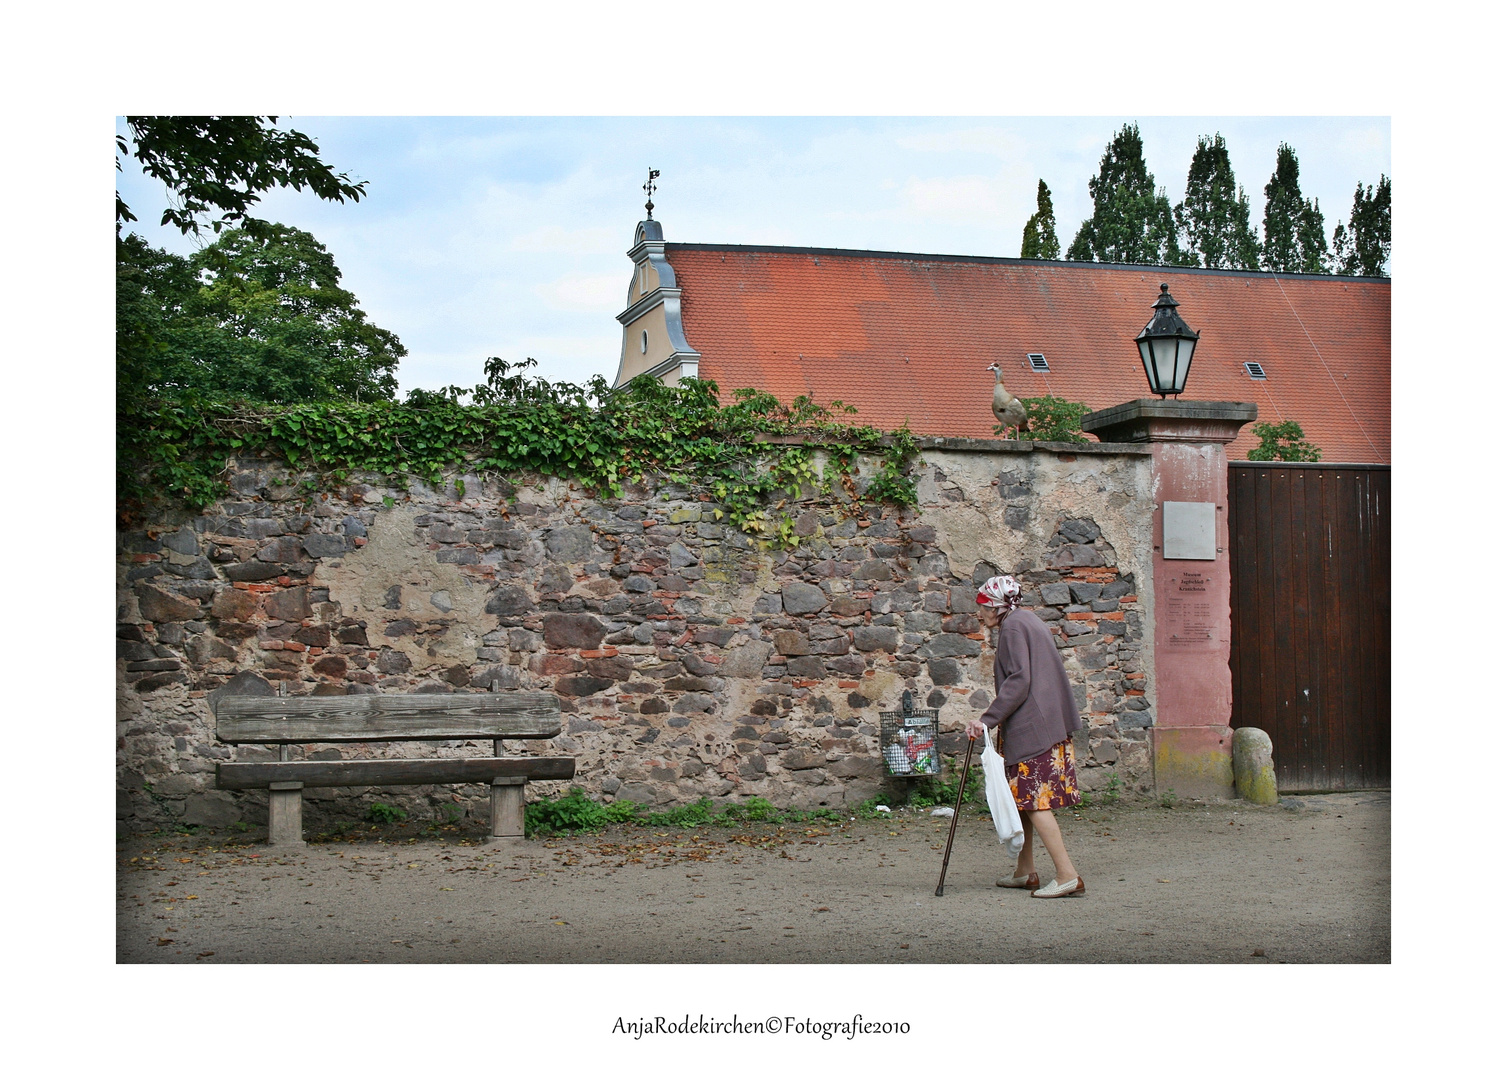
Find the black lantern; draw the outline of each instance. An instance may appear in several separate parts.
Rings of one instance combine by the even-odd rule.
[[[1178,302],[1168,293],[1168,284],[1160,285],[1161,293],[1154,306],[1152,318],[1135,340],[1139,349],[1151,391],[1163,397],[1182,394],[1185,386],[1199,334],[1188,326],[1177,313]]]

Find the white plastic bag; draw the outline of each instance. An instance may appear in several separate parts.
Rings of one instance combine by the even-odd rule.
[[[985,778],[986,797],[1000,842],[1008,844],[1008,850],[1011,856],[1018,856],[1024,845],[1023,826],[1006,776],[1004,760],[994,746],[992,733],[986,732],[981,760]]]

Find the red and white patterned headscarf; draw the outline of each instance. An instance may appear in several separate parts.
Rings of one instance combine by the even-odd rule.
[[[978,605],[1003,608],[1006,614],[1014,610],[1020,601],[1021,587],[1015,579],[1008,575],[991,577],[978,589],[977,600]]]

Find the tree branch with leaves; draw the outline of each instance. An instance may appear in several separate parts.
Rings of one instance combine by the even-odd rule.
[[[318,145],[302,131],[278,129],[277,116],[127,116],[131,139],[117,135],[116,171],[123,171],[122,159],[134,158],[146,174],[165,183],[175,204],[164,209],[159,224],[176,226],[183,234],[199,235],[206,226],[218,235],[223,229],[240,226],[256,233],[262,223],[248,214],[264,192],[277,188],[308,189],[324,201],[359,201],[366,192],[366,181],[354,181],[345,173],[337,173],[320,159]],[[138,217],[116,191],[116,229]]]

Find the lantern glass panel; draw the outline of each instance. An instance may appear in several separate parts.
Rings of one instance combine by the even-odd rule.
[[[1176,375],[1177,371],[1177,338],[1159,338],[1152,341],[1152,346],[1156,375],[1155,383],[1158,394],[1177,393]]]
[[[1191,360],[1196,344],[1196,338],[1180,338],[1177,342],[1178,347],[1177,352],[1176,374],[1174,384],[1174,392],[1181,393],[1185,386],[1191,364]]]

